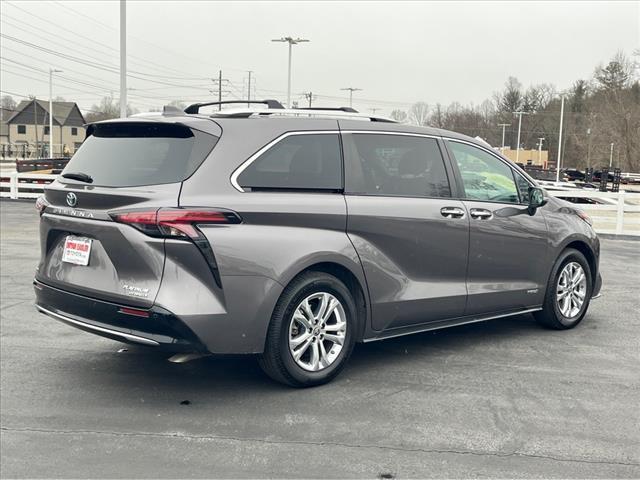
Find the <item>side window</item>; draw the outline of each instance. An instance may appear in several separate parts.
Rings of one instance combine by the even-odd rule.
[[[465,192],[465,197],[469,199],[509,203],[519,203],[518,193],[511,168],[499,159],[481,149],[465,144],[449,140],[449,144],[461,173]]]
[[[342,190],[342,166],[338,134],[299,134],[286,137],[277,143],[250,164],[238,177],[237,182],[242,187],[254,190],[265,189],[301,189],[324,190]]]
[[[528,204],[529,200],[529,193],[530,183],[519,173],[514,171],[514,175],[516,180],[517,187],[520,195],[521,202],[527,204]]]
[[[436,139],[414,136],[379,134],[365,134],[355,133],[350,136],[353,143],[351,150],[352,161],[357,168],[349,171],[358,170],[357,177],[363,181],[354,182],[354,192],[369,195],[423,197],[450,197],[451,193],[442,155]]]

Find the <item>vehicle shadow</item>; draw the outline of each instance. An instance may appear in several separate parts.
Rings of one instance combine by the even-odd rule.
[[[163,396],[191,401],[194,397],[199,397],[217,400],[261,393],[292,392],[290,388],[270,380],[261,370],[254,355],[211,356],[180,364],[174,364],[167,361],[167,354],[144,347],[126,346],[126,351],[118,353],[122,346],[115,343],[113,353],[103,352],[93,358],[93,368],[83,368],[81,363],[71,366],[72,373],[81,377],[76,380],[88,384],[99,384],[101,388],[111,388],[133,392],[162,392]],[[366,382],[374,370],[378,374],[385,369],[395,372],[413,368],[417,361],[422,368],[445,351],[449,354],[470,354],[483,346],[503,342],[521,342],[529,335],[541,335],[541,329],[530,315],[519,315],[514,317],[405,336],[378,342],[357,345],[345,370],[333,383],[318,388],[338,389],[343,382]]]

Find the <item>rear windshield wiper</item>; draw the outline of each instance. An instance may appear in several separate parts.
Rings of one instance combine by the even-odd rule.
[[[89,175],[85,173],[77,172],[68,172],[70,173],[66,173],[62,174],[62,177],[65,178],[76,180],[87,183],[91,183],[93,182],[93,178]]]

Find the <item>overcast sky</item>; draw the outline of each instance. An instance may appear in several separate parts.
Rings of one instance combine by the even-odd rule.
[[[253,71],[255,95],[262,98],[286,98],[287,46],[269,40],[287,35],[304,37],[311,41],[293,47],[293,98],[298,100],[304,90],[318,95],[317,104],[346,105],[349,95],[340,88],[355,87],[363,89],[354,94],[354,107],[364,110],[378,108],[387,115],[392,108],[407,108],[411,102],[479,104],[502,86],[508,76],[515,76],[525,85],[543,82],[551,83],[564,90],[579,78],[590,78],[596,65],[608,61],[619,49],[629,54],[640,47],[640,2],[556,2],[285,2],[127,1],[128,57],[130,100],[139,111],[160,106],[175,98],[183,101],[212,99],[211,89],[217,88],[211,80],[223,69],[225,98],[246,98],[248,69]],[[119,1],[1,1],[2,35],[0,49],[2,58],[1,93],[48,98],[48,67],[63,69],[54,82],[54,93],[88,108],[110,92],[118,96]]]

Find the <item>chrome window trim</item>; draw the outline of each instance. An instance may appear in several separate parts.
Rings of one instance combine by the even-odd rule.
[[[341,133],[350,134],[372,134],[385,135],[408,136],[428,138],[432,138],[437,139],[443,137],[436,135],[426,134],[406,132],[401,132],[373,130],[341,130]]]
[[[340,135],[340,130],[324,130],[316,131],[308,130],[306,131],[296,131],[286,132],[273,140],[264,146],[251,156],[231,173],[230,181],[234,188],[240,192],[245,194],[245,190],[239,185],[237,180],[240,174],[264,153],[272,147],[289,136],[300,135],[308,135],[329,134]]]

